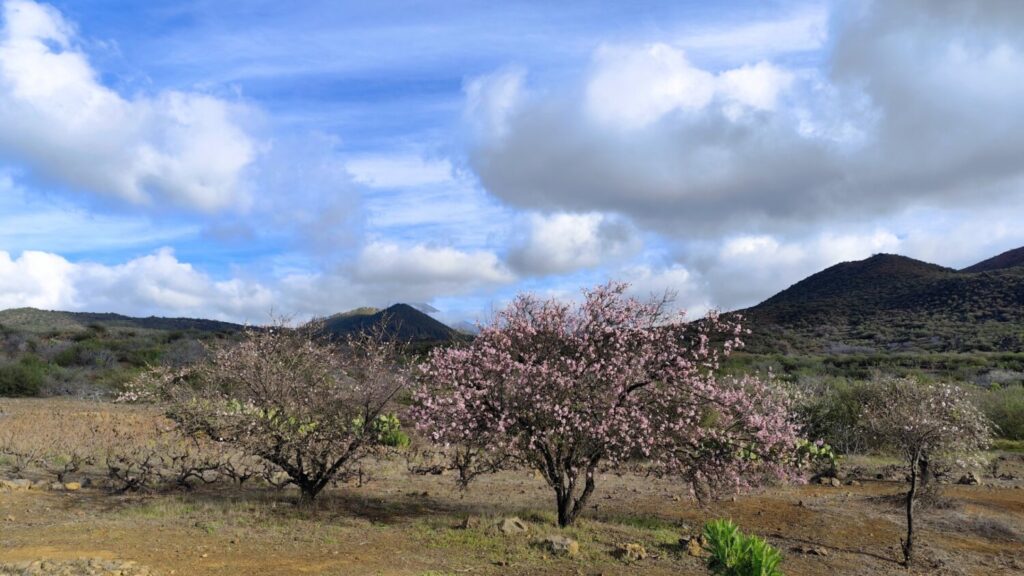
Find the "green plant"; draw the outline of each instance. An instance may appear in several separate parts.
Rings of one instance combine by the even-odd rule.
[[[732,520],[719,519],[708,522],[704,528],[705,545],[710,553],[709,568],[714,572],[723,576],[784,576],[778,567],[781,562],[781,553],[760,537],[744,535]]]
[[[401,430],[401,421],[393,414],[380,414],[374,422],[373,429],[376,433],[378,442],[382,445],[397,448],[404,448],[408,447],[411,441],[409,436]]]
[[[0,366],[0,396],[38,396],[44,383],[45,365],[33,356],[25,356],[19,362]]]
[[[809,467],[815,474],[824,474],[829,476],[833,476],[837,473],[839,461],[842,459],[837,455],[830,445],[820,440],[814,442],[804,439],[798,439],[796,453],[797,465],[801,467]]]

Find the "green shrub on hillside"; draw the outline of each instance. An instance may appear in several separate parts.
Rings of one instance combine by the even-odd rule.
[[[0,396],[38,396],[42,388],[46,371],[46,364],[34,356],[25,356],[18,362],[0,366]]]
[[[979,392],[975,400],[979,407],[985,414],[997,427],[996,437],[1012,440],[1024,440],[1024,386],[1017,385],[1003,388],[996,387]]]

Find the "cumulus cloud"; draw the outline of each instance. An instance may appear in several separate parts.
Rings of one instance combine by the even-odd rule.
[[[151,95],[124,96],[105,86],[81,49],[74,28],[54,7],[26,0],[8,0],[3,3],[3,25],[0,36],[0,155],[31,165],[39,178],[140,204],[172,204],[210,212],[245,202],[243,171],[253,160],[257,145],[240,125],[243,107],[209,95],[171,90]]]
[[[756,54],[741,65],[715,69],[694,63],[680,47],[688,43],[599,47],[590,68],[579,85],[524,91],[520,74],[515,106],[503,107],[502,126],[494,137],[478,139],[470,153],[471,163],[486,189],[515,206],[547,210],[620,212],[642,225],[678,237],[807,232],[827,222],[852,222],[917,206],[967,204],[1019,195],[1024,178],[1024,116],[1018,112],[1024,93],[1024,6],[1018,2],[919,2],[853,2],[836,9],[831,21],[829,46],[821,69],[796,68]],[[476,93],[500,92],[499,77],[478,78]],[[480,107],[467,102],[467,115]]]
[[[139,315],[185,315],[225,319],[262,321],[274,306],[274,294],[259,283],[233,279],[217,282],[187,263],[179,262],[170,249],[164,249],[155,253],[112,266],[89,262],[75,263],[53,253],[26,251],[14,259],[8,252],[0,251],[0,309],[27,306],[46,309],[108,311]]]
[[[91,262],[74,262],[54,253],[27,250],[17,257],[0,250],[0,309],[28,306],[47,309],[117,312],[132,315],[194,316],[236,321],[263,322],[272,311],[296,316],[298,320],[366,305],[384,306],[397,302],[428,302],[442,295],[465,294],[484,287],[508,284],[515,278],[493,253],[422,246],[401,247],[390,243],[372,243],[364,247],[355,262],[324,272],[288,272],[277,278],[257,279],[238,273],[227,279],[216,279],[187,262],[180,261],[169,247],[119,264],[110,265]]]
[[[556,213],[548,215],[535,214],[530,216],[527,235],[519,244],[513,247],[508,258],[510,264],[517,270],[525,274],[539,275],[571,272],[583,268],[590,268],[632,255],[641,248],[641,242],[634,227],[623,219],[597,213],[578,214]]]
[[[716,75],[691,64],[682,50],[660,43],[647,46],[601,46],[594,55],[594,68],[586,86],[586,109],[591,117],[602,125],[633,130],[646,127],[673,112],[692,113],[702,111],[717,97],[734,117],[747,108],[772,111],[781,92],[788,88],[793,74],[764,61],[723,72]]]
[[[354,279],[375,284],[409,284],[422,283],[446,285],[452,288],[469,284],[510,282],[513,278],[493,252],[477,251],[468,252],[448,247],[432,247],[421,244],[406,248],[390,242],[374,242],[363,248],[353,272]]]
[[[510,67],[484,76],[473,78],[466,82],[464,89],[466,99],[465,116],[476,136],[484,138],[503,138],[508,128],[508,119],[522,100],[525,69],[518,67]]]

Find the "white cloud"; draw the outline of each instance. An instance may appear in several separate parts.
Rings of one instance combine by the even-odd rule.
[[[15,259],[8,252],[0,251],[0,308],[31,306],[44,309],[106,311],[138,315],[183,315],[223,319],[263,321],[275,304],[273,292],[260,284],[236,279],[217,281],[198,271],[189,264],[178,261],[170,249],[163,250],[113,266],[87,262],[73,263],[56,254],[28,250]]]
[[[718,97],[728,117],[735,117],[748,108],[758,110],[773,110],[780,94],[789,88],[793,80],[793,74],[764,61],[715,74],[691,64],[682,50],[662,43],[643,46],[602,46],[595,52],[593,69],[586,84],[586,107],[591,117],[604,126],[637,129],[647,127],[673,112],[701,112]]]
[[[501,138],[506,132],[509,118],[523,98],[523,84],[525,77],[525,70],[518,67],[511,67],[483,76],[469,79],[464,86],[466,100],[465,115],[476,134],[488,138]]]
[[[467,252],[448,247],[432,247],[420,244],[410,247],[403,247],[387,242],[374,242],[363,248],[353,272],[354,278],[371,283],[435,283],[456,286],[484,283],[505,283],[514,279],[493,252],[481,251]]]
[[[714,237],[729,233],[801,235],[830,223],[847,224],[901,212],[912,207],[965,205],[1018,198],[1024,178],[1024,116],[1018,112],[1024,97],[1024,3],[971,1],[948,3],[914,0],[906,2],[860,2],[838,5],[828,19],[813,9],[799,29],[813,31],[807,46],[820,45],[827,21],[832,49],[817,56],[822,62],[794,59],[772,61],[774,48],[716,68],[696,65],[690,50],[706,41],[606,46],[594,52],[592,66],[578,83],[568,81],[539,87],[520,99],[498,137],[479,139],[470,150],[470,163],[486,189],[512,205],[533,210],[622,213],[640,225],[677,237]]]
[[[434,184],[449,183],[453,181],[453,167],[448,159],[429,160],[413,155],[368,155],[355,157],[347,161],[345,165],[347,171],[351,173],[356,182],[375,188],[393,188],[416,187]]]
[[[794,78],[792,73],[764,61],[751,65],[746,65],[739,68],[728,70],[720,74],[718,86],[721,93],[728,99],[738,104],[758,110],[770,111],[775,109],[780,94],[788,89],[792,85]]]
[[[623,219],[597,213],[578,214],[558,213],[549,215],[531,214],[527,235],[519,245],[513,247],[508,260],[516,269],[529,274],[549,274],[570,272],[578,269],[593,267],[631,255],[640,249],[641,243],[634,228]]]
[[[698,318],[715,308],[712,301],[702,285],[700,279],[682,264],[675,263],[661,268],[648,265],[639,265],[627,267],[622,270],[621,278],[629,282],[629,294],[641,299],[660,298],[667,295],[673,298],[671,305],[673,309],[685,312],[688,319]]]
[[[25,0],[7,0],[3,5],[3,27],[0,38],[0,154],[28,164],[43,179],[141,204],[175,204],[209,212],[245,202],[242,171],[252,162],[257,146],[237,122],[244,108],[205,94],[175,91],[126,98],[103,85],[78,45],[74,29],[54,7]]]
[[[640,48],[601,46],[595,55],[595,68],[586,85],[586,107],[592,117],[604,124],[629,128],[641,128],[676,110],[700,110],[710,102],[715,92],[715,79],[713,75],[690,64],[683,52],[664,44],[654,44]]]
[[[74,266],[59,256],[49,253],[34,251],[26,251],[17,259],[12,258],[8,252],[0,251],[0,309],[20,307],[34,307],[48,309],[57,309],[71,307],[74,297],[74,291],[70,281],[70,276]]]
[[[767,54],[806,52],[821,49],[827,41],[829,14],[824,6],[806,6],[782,18],[765,20],[709,29],[683,29],[679,36],[679,42],[685,49],[713,53],[729,60],[737,58],[746,59],[763,57]]]

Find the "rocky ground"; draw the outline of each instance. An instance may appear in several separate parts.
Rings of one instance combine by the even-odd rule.
[[[400,461],[372,469],[367,485],[346,485],[327,491],[313,509],[296,507],[296,493],[257,486],[240,489],[221,484],[176,491],[115,495],[102,487],[98,470],[57,483],[43,476],[19,477],[1,463],[0,467],[0,575],[213,575],[366,574],[428,576],[467,574],[665,575],[708,574],[697,536],[705,520],[731,517],[747,533],[763,536],[784,553],[783,568],[787,576],[909,574],[896,560],[904,527],[900,496],[905,486],[898,468],[883,459],[853,458],[843,463],[843,478],[809,485],[777,487],[700,506],[677,483],[634,475],[601,474],[591,504],[576,526],[562,531],[554,523],[553,496],[541,480],[528,471],[484,477],[467,492],[458,491],[451,476],[411,476]],[[959,473],[924,503],[919,512],[919,564],[909,573],[935,575],[1014,575],[1024,573],[1024,454],[1009,451],[993,454],[995,465],[975,471],[977,483],[958,484]]]

